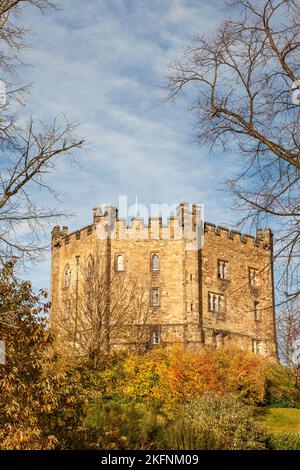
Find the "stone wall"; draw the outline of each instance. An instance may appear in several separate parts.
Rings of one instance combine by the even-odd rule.
[[[52,234],[51,305],[50,325],[53,331],[62,320],[62,304],[67,295],[79,288],[82,281],[82,268],[97,251],[101,256],[109,270],[116,271],[117,256],[124,256],[124,271],[115,273],[121,280],[123,276],[130,282],[144,286],[149,305],[146,322],[150,333],[152,324],[159,326],[159,341],[166,344],[182,342],[194,350],[206,345],[214,348],[233,343],[242,348],[250,350],[255,347],[261,355],[276,356],[276,346],[274,316],[272,272],[272,236],[270,230],[258,231],[255,238],[249,235],[245,236],[211,224],[205,224],[203,245],[197,246],[197,234],[201,232],[201,216],[199,207],[195,205],[189,211],[189,205],[182,203],[177,210],[177,217],[171,217],[165,226],[160,218],[152,218],[146,226],[142,219],[134,218],[128,227],[123,219],[118,219],[116,209],[110,206],[106,207],[104,211],[94,210],[93,224],[69,235],[67,227],[54,227]],[[209,294],[221,295],[224,300],[224,307],[221,312],[209,311]],[[150,291],[152,287],[160,289],[160,302],[158,307],[151,307]],[[218,260],[225,262],[227,268],[226,279],[219,279],[218,274]],[[159,258],[159,271],[151,271],[151,256],[156,253]],[[249,268],[257,271],[257,286],[251,286],[249,280]],[[67,265],[71,271],[71,286],[65,287],[64,282],[65,272]],[[254,319],[254,301],[259,312],[259,319]]]

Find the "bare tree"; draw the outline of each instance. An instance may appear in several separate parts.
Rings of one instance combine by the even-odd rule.
[[[170,65],[170,72],[166,83],[167,99],[171,100],[190,85],[194,85],[191,94],[190,110],[196,115],[198,142],[212,150],[220,148],[224,151],[224,165],[227,152],[236,153],[242,167],[241,172],[228,181],[229,188],[236,197],[236,208],[245,212],[240,224],[261,224],[272,223],[278,234],[275,255],[281,260],[278,286],[285,299],[296,298],[300,292],[299,277],[299,241],[300,233],[299,218],[300,212],[299,189],[300,147],[299,105],[292,102],[291,87],[300,75],[300,0],[236,0],[230,2],[234,16],[219,27],[213,37],[202,36],[195,39],[195,44],[184,51],[181,58]]]
[[[296,386],[300,389],[300,309],[298,300],[297,300],[284,306],[279,317],[277,325],[279,353],[284,363],[288,366],[287,371],[290,374]]]
[[[93,358],[95,366],[97,365],[102,356],[110,351],[112,347],[123,350],[134,347],[139,353],[145,349],[145,345],[149,340],[149,328],[148,324],[150,313],[149,293],[141,281],[125,273],[117,272],[114,267],[108,265],[106,256],[96,249],[93,254],[82,260],[78,264],[75,287],[65,293],[60,314],[60,320],[56,326],[59,347],[67,347],[68,349]]]
[[[40,203],[42,191],[46,191],[57,199],[57,195],[47,183],[47,174],[55,169],[56,165],[62,158],[71,157],[75,150],[83,146],[83,140],[76,137],[75,132],[77,125],[65,119],[61,120],[56,119],[51,123],[36,122],[30,117],[26,125],[22,126],[16,115],[10,111],[11,103],[24,99],[23,95],[29,91],[29,86],[18,87],[14,85],[24,65],[21,59],[21,53],[26,45],[25,39],[28,32],[15,21],[22,12],[22,6],[32,5],[44,11],[46,7],[55,7],[54,3],[48,0],[0,0],[0,72],[2,83],[6,82],[6,95],[8,99],[1,102],[0,109],[1,114],[0,121],[0,169],[0,260],[5,262],[7,258],[14,256],[20,258],[32,258],[42,255],[45,245],[39,236],[41,228],[46,221],[65,215],[61,209],[50,208],[49,205]],[[39,197],[35,197],[38,189]]]

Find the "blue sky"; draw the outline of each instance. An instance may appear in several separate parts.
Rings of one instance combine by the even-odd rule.
[[[33,66],[22,70],[22,83],[33,83],[32,90],[22,114],[35,116],[47,121],[56,116],[67,115],[69,119],[82,122],[79,132],[87,141],[89,150],[78,155],[79,168],[63,162],[49,179],[55,190],[60,193],[63,208],[74,213],[75,217],[65,222],[73,230],[91,222],[93,207],[104,202],[117,203],[119,195],[127,195],[130,205],[136,197],[143,204],[160,203],[173,204],[182,200],[204,204],[206,220],[231,226],[239,217],[230,210],[231,197],[217,190],[224,180],[237,171],[236,156],[210,155],[205,147],[200,149],[195,141],[193,116],[187,111],[188,97],[183,95],[174,103],[162,102],[163,93],[160,88],[165,78],[167,66],[197,34],[214,32],[215,27],[228,15],[220,7],[220,1],[190,0],[90,0],[86,3],[79,0],[62,0],[60,11],[49,10],[44,16],[36,9],[26,7],[20,21],[34,32],[30,40],[31,45],[24,53],[24,60]],[[30,269],[30,276],[38,287],[49,285],[50,256],[46,253],[45,260]]]

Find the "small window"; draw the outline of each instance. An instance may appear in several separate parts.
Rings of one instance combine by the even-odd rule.
[[[120,272],[124,271],[124,255],[117,255],[116,262],[116,269],[119,273]]]
[[[259,307],[259,303],[258,301],[254,301],[254,317],[255,321],[261,321],[262,317],[261,319],[261,311]]]
[[[249,282],[251,287],[257,287],[258,283],[258,271],[257,269],[249,268]]]
[[[151,305],[152,307],[156,307],[160,306],[160,289],[158,287],[155,287],[151,288]]]
[[[63,307],[62,316],[63,320],[67,320],[69,318],[70,314],[70,302],[71,301],[67,300],[63,302]]]
[[[94,275],[94,268],[95,270],[94,264],[94,260],[92,256],[91,255],[88,259],[87,268],[87,276],[89,279],[93,277]]]
[[[212,312],[223,313],[225,310],[225,300],[224,295],[213,293],[210,292],[208,298],[209,310]]]
[[[221,349],[225,347],[227,340],[228,342],[228,334],[226,333],[221,332],[217,333],[218,332],[214,333],[213,345],[214,349]]]
[[[71,284],[71,269],[69,265],[68,264],[65,268],[64,273],[64,286],[65,288],[69,288]]]
[[[158,325],[153,325],[150,330],[150,344],[153,346],[157,345],[161,343],[161,338],[160,329]]]
[[[151,258],[151,269],[154,273],[155,272],[159,271],[160,268],[159,263],[159,258],[158,254],[153,254]]]
[[[260,341],[253,339],[252,342],[252,352],[259,355],[261,352],[261,348]]]
[[[223,279],[228,279],[228,267],[229,263],[225,261],[222,260],[218,260],[218,278]]]

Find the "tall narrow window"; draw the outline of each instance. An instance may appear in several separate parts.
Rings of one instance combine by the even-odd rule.
[[[261,352],[260,341],[253,339],[252,342],[252,352],[259,355]]]
[[[124,255],[117,255],[116,262],[116,269],[119,273],[120,272],[124,271]]]
[[[213,296],[212,307],[213,305],[212,310],[215,311],[217,310],[216,306],[217,304],[216,300],[217,302],[217,297],[214,293],[213,295],[212,298]]]
[[[71,284],[71,269],[69,265],[68,264],[65,268],[64,273],[64,286],[65,288],[69,288]]]
[[[218,278],[223,279],[228,279],[228,262],[222,260],[218,260]]]
[[[258,301],[254,301],[254,317],[255,321],[261,321],[261,311],[259,307],[259,303]]]
[[[69,318],[70,314],[70,302],[69,300],[65,300],[64,302],[63,300],[63,307],[62,316],[63,320],[67,320]]]
[[[160,306],[160,291],[159,287],[155,287],[151,288],[151,305],[152,307],[156,307]]]
[[[150,344],[153,346],[160,344],[161,340],[160,328],[159,325],[152,325],[150,329]]]
[[[151,258],[151,269],[154,273],[155,272],[159,271],[160,267],[159,266],[159,258],[158,254],[153,254]]]
[[[89,256],[87,266],[87,276],[89,279],[93,277],[94,275],[94,260],[92,256]]]
[[[218,312],[222,313],[224,310],[224,299],[222,295],[219,295],[218,298]]]
[[[251,268],[249,268],[249,282],[251,287],[257,287],[258,283],[258,270]]]

